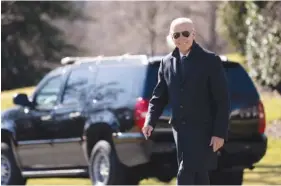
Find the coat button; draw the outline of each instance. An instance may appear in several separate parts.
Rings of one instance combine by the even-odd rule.
[[[180,108],[183,108],[183,105],[180,105]]]

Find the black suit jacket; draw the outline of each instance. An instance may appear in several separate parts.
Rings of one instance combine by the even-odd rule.
[[[174,129],[178,132],[177,141],[178,150],[180,154],[179,158],[183,158],[184,154],[189,167],[194,170],[200,166],[203,168],[209,169],[215,166],[215,160],[212,158],[215,154],[209,144],[212,136],[216,136],[227,139],[230,106],[229,101],[229,95],[227,87],[227,82],[222,63],[219,56],[202,48],[194,41],[188,57],[188,61],[184,64],[185,70],[184,78],[181,75],[181,71],[179,70],[180,60],[179,50],[176,48],[174,51],[163,58],[160,65],[158,75],[158,81],[149,104],[149,108],[145,124],[155,127],[156,122],[162,113],[164,108],[169,102],[172,108],[172,113],[170,122]],[[202,165],[194,164],[194,162],[201,162]],[[180,146],[184,148],[179,149]]]

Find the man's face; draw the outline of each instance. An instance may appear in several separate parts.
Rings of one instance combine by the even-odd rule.
[[[180,51],[187,51],[191,48],[194,38],[194,33],[192,24],[184,23],[176,25],[175,25],[171,33],[170,33],[173,39],[174,44],[178,47]]]

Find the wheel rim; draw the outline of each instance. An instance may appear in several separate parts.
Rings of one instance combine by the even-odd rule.
[[[105,155],[101,153],[97,153],[97,154],[94,159],[92,169],[93,176],[95,184],[96,185],[106,185],[108,182],[110,170],[110,165],[109,158]]]
[[[9,161],[8,158],[2,155],[1,156],[1,185],[5,185],[9,183],[8,182],[11,176],[11,166]]]

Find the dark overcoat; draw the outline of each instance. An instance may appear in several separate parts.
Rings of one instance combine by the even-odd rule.
[[[229,95],[227,85],[227,81],[220,57],[214,53],[206,50],[200,46],[194,41],[192,45],[191,50],[188,56],[188,60],[184,66],[184,75],[181,75],[180,56],[178,48],[163,58],[160,64],[158,75],[158,83],[154,89],[152,97],[149,104],[149,108],[145,123],[145,125],[150,125],[155,128],[156,122],[162,113],[165,106],[169,103],[172,109],[172,113],[170,121],[174,131],[179,163],[183,163],[184,169],[192,171],[199,171],[215,169],[217,165],[217,153],[213,152],[212,147],[209,146],[212,136],[215,136],[227,139],[228,126],[229,120]]]

